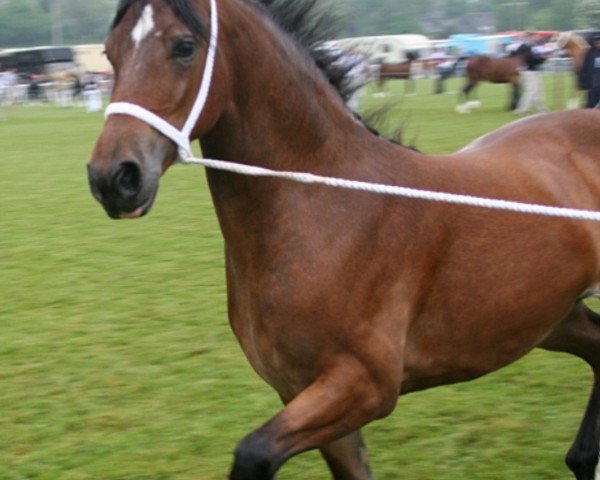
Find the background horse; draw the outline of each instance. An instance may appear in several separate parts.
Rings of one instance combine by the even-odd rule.
[[[406,61],[402,62],[392,63],[383,62],[379,65],[377,79],[377,84],[381,89],[384,85],[387,80],[405,80],[404,87],[404,94],[413,94],[415,91],[415,82],[411,75],[413,64],[419,57],[418,52],[406,52]]]
[[[558,48],[565,50],[573,62],[573,70],[575,77],[567,105],[570,108],[576,108],[580,105],[582,94],[579,88],[577,76],[583,65],[584,60],[587,53],[590,48],[590,44],[581,36],[574,32],[564,32],[559,35],[557,42]]]
[[[336,480],[371,480],[372,476],[359,429],[393,411],[399,395],[480,377],[513,362],[537,347],[571,353],[587,361],[594,371],[594,385],[587,412],[567,460],[578,480],[593,480],[600,436],[600,319],[581,302],[600,279],[600,226],[594,223],[477,209],[241,175],[209,168],[206,174],[225,243],[228,312],[231,326],[253,368],[277,391],[285,406],[277,415],[238,444],[230,480],[271,480],[284,461],[306,450],[319,448]],[[497,198],[592,209],[600,209],[600,111],[570,111],[529,118],[485,136],[454,155],[427,155],[382,139],[359,122],[297,39],[314,46],[326,24],[312,0],[263,1],[221,0],[211,7],[206,0],[123,0],[105,46],[116,73],[111,112],[88,164],[91,192],[112,218],[139,218],[151,210],[162,175],[188,147],[186,138],[200,139],[203,152],[210,157],[255,166]]]
[[[484,55],[477,55],[469,58],[466,65],[466,70],[467,82],[462,91],[463,103],[459,104],[456,109],[458,113],[468,113],[472,107],[479,106],[479,101],[471,101],[470,96],[473,91],[480,81],[488,81],[494,83],[509,83],[512,87],[512,97],[508,108],[513,111],[517,106],[520,96],[520,71],[525,65],[525,55],[522,53],[516,53],[508,56],[496,58]]]

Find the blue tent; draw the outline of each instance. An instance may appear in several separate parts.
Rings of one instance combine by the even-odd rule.
[[[454,54],[460,56],[485,55],[500,55],[504,52],[506,45],[515,41],[515,37],[509,34],[489,35],[484,36],[475,34],[456,34],[449,37],[448,49]]]

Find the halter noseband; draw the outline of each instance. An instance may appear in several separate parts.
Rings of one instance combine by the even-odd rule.
[[[190,140],[190,134],[198,121],[205,107],[212,81],[218,40],[218,13],[216,0],[210,0],[211,10],[211,32],[205,67],[197,98],[187,119],[182,129],[178,129],[157,115],[143,107],[127,102],[117,102],[109,104],[105,112],[105,117],[118,114],[132,116],[145,122],[173,141],[177,145],[180,159],[184,159],[193,157]]]

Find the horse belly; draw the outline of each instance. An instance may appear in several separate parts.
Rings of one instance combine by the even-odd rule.
[[[491,318],[489,323],[481,321],[481,325],[472,325],[476,322],[463,322],[459,319],[445,317],[436,321],[443,326],[437,328],[435,334],[431,333],[426,335],[409,334],[406,347],[402,391],[406,393],[445,384],[449,384],[471,380],[499,369],[519,359],[540,343],[564,317],[569,309],[565,308],[561,313],[550,315],[543,314],[536,317],[523,316],[510,319],[516,325],[512,328],[507,328],[501,318]],[[532,319],[538,321],[534,325]]]
[[[518,359],[540,344],[569,312],[581,293],[594,283],[597,264],[593,246],[580,235],[537,228],[543,235],[530,234],[515,242],[514,239],[487,238],[451,257],[432,288],[423,308],[413,322],[407,335],[403,391],[419,390],[437,385],[466,381],[496,370]],[[504,242],[512,246],[512,250],[502,248]]]

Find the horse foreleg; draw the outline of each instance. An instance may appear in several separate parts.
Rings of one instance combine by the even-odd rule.
[[[594,383],[586,411],[576,438],[566,457],[566,463],[574,474],[577,480],[594,480],[600,452],[599,448],[600,436],[600,316],[590,311],[583,305],[579,305],[567,319],[541,346],[549,350],[559,351],[573,354],[583,359],[592,367],[594,374]]]
[[[412,96],[416,94],[415,81],[408,73],[408,77],[405,79],[404,84],[404,95],[408,96]]]
[[[465,102],[469,102],[471,94],[474,90],[478,82],[469,80],[467,84],[465,86],[462,91],[462,98],[463,98]]]
[[[325,459],[335,480],[374,480],[369,465],[366,449],[360,431],[356,431],[345,437],[320,448],[321,453]]]
[[[359,439],[354,432],[367,423],[390,413],[397,399],[398,391],[386,392],[361,364],[355,365],[345,359],[344,367],[326,373],[288,404],[282,411],[266,424],[242,440],[236,449],[234,463],[229,480],[272,480],[278,470],[285,461],[295,455],[310,449],[321,448],[337,479],[368,480],[366,462],[359,460],[350,461],[348,457],[361,451]]]
[[[471,94],[478,82],[477,80],[473,80],[469,78],[467,83],[459,95],[458,100],[458,104],[455,109],[459,113],[471,113],[471,108],[480,106],[479,104],[474,102],[470,102]]]
[[[445,78],[444,75],[440,74],[434,81],[434,94],[440,94],[444,92],[444,82]]]
[[[521,86],[519,82],[517,82],[512,84],[513,88],[512,91],[512,95],[511,102],[508,109],[512,111],[516,109],[519,103],[521,96]]]
[[[376,82],[377,88],[378,86],[378,91],[373,94],[373,97],[378,98],[384,97],[388,95],[385,89],[385,83],[386,79],[382,76],[380,76]]]

